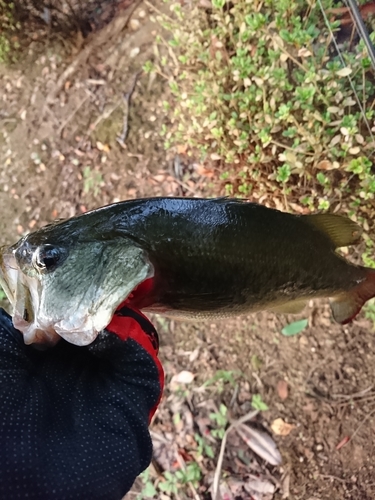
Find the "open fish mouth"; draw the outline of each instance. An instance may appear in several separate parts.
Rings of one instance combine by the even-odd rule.
[[[0,283],[4,290],[13,309],[13,321],[14,327],[23,333],[25,344],[43,344],[54,345],[61,338],[47,321],[41,321],[38,315],[40,300],[40,283],[36,277],[29,276],[23,273],[19,268],[13,251],[4,251],[3,254],[0,249]]]

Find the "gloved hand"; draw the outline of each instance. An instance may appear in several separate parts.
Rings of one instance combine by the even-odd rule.
[[[0,498],[6,500],[24,499],[47,500],[120,500],[131,487],[135,479],[151,462],[152,445],[148,429],[150,419],[160,400],[163,384],[163,371],[158,358],[158,336],[150,322],[139,312],[123,307],[116,314],[111,323],[92,344],[86,347],[78,347],[63,341],[46,351],[37,351],[34,347],[24,345],[21,333],[13,328],[10,316],[0,309]]]

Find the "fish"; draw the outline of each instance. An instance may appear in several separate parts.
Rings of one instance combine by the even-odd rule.
[[[337,252],[338,248],[353,245],[360,240],[362,229],[348,218],[333,214],[294,215],[244,200],[225,198],[190,198],[159,197],[123,201],[93,210],[66,220],[55,221],[25,236],[13,245],[0,248],[0,282],[11,304],[14,326],[23,332],[25,344],[53,344],[61,337],[75,345],[88,345],[109,324],[116,310],[124,304],[149,312],[185,319],[223,318],[264,310],[287,313],[299,312],[311,298],[329,298],[334,319],[343,324],[352,320],[359,312],[366,301],[375,296],[375,270],[350,263]]]

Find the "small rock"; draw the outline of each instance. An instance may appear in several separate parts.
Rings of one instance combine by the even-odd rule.
[[[137,31],[139,29],[140,25],[140,23],[138,19],[131,19],[129,23],[129,26],[132,31]]]

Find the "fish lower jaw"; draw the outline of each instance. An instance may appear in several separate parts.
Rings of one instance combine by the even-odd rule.
[[[31,324],[28,328],[22,331],[24,339],[24,343],[27,345],[36,344],[42,344],[46,346],[52,346],[56,344],[61,338],[54,330],[50,329],[46,331],[39,328]]]

